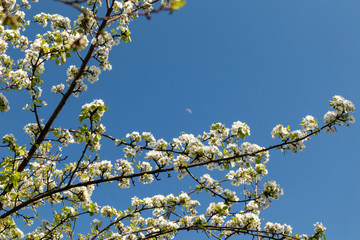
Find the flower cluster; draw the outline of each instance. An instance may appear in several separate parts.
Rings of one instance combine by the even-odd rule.
[[[145,173],[139,177],[139,181],[145,184],[151,183],[154,179],[153,175]],[[136,167],[142,172],[148,172],[152,170],[152,166],[147,162],[142,162],[141,164],[139,163]]]
[[[349,114],[355,110],[355,108],[354,104],[350,101],[338,95],[337,95],[333,97],[333,101],[329,101],[330,103],[330,107],[334,109],[336,111],[328,111],[324,116],[324,122],[329,126],[327,126],[325,131],[328,133],[332,133],[336,132],[336,128],[335,125],[339,125],[340,126],[344,124],[344,125],[349,126],[349,123],[354,123],[355,121],[355,117]]]
[[[224,203],[222,202],[220,202],[216,204],[214,203],[210,203],[209,207],[207,208],[206,213],[208,215],[215,215],[224,216],[228,216],[230,209],[230,207]]]
[[[269,199],[273,199],[278,200],[281,195],[283,195],[283,189],[281,189],[279,184],[278,184],[274,181],[268,181],[264,184],[264,188],[263,195],[265,196]]]
[[[90,103],[85,104],[82,106],[81,113],[78,118],[81,123],[84,119],[88,119],[92,121],[93,122],[100,122],[101,118],[105,112],[106,110],[107,112],[108,108],[101,99],[97,99]]]
[[[292,233],[292,227],[286,224],[282,225],[278,223],[267,222],[264,228],[264,230],[265,230],[270,233],[276,233],[287,234],[287,235]]]
[[[68,146],[70,144],[74,143],[75,141],[72,134],[67,129],[65,130],[60,129],[62,128],[58,128],[53,131],[54,136],[56,136],[61,144],[64,146]]]
[[[226,176],[227,180],[231,180],[231,184],[234,186],[239,186],[245,184],[250,185],[258,176],[256,172],[252,167],[246,168],[241,168],[241,167],[236,170],[237,171],[231,170]]]
[[[280,149],[285,150],[290,149],[294,154],[298,151],[302,151],[305,147],[305,146],[304,142],[310,139],[308,136],[308,131],[316,130],[317,126],[317,120],[310,116],[305,117],[307,118],[303,118],[301,125],[303,128],[302,130],[298,130],[290,131],[290,127],[288,125],[286,128],[281,124],[279,124],[275,127],[273,129],[271,133],[272,137],[278,136],[283,142],[291,142]]]
[[[51,24],[51,29],[54,31],[63,29],[67,29],[71,28],[70,23],[70,19],[66,17],[62,16],[58,14],[51,14],[41,13],[34,16],[35,20],[39,23],[44,27],[46,27],[49,21]]]
[[[24,125],[24,129],[25,133],[32,137],[35,136],[37,136],[41,131],[44,127],[45,126],[44,124],[40,124],[40,126],[36,123],[30,123],[25,126]]]
[[[70,190],[65,193],[66,194],[71,197],[73,198],[73,200],[82,205],[87,205],[90,203],[92,203],[91,197],[95,186],[91,185],[87,187],[77,187]]]
[[[209,133],[204,132],[202,139],[208,139],[209,143],[216,146],[220,146],[223,144],[224,138],[225,140],[228,136],[230,131],[230,129],[225,127],[226,126],[221,123],[212,124]]]
[[[5,112],[9,111],[10,108],[9,103],[6,97],[1,93],[0,94],[0,110],[1,112]]]
[[[334,109],[337,113],[338,114],[353,112],[355,109],[355,108],[354,104],[350,101],[346,99],[341,96],[337,95],[336,94],[333,98],[333,101],[329,101],[330,103],[330,107]]]
[[[88,67],[85,71],[85,72],[83,76],[88,79],[89,82],[92,83],[93,83],[99,80],[99,76],[101,72],[101,71],[98,67],[94,66],[92,66]]]
[[[226,226],[231,227],[235,227],[235,228],[239,227],[241,228],[258,230],[260,227],[261,222],[258,215],[253,213],[237,213],[231,220],[226,223]]]
[[[324,227],[322,223],[320,223],[318,222],[314,224],[315,228],[315,234],[322,233],[324,233],[326,229],[326,227]]]
[[[51,92],[55,92],[56,94],[58,93],[62,93],[63,89],[64,91],[65,85],[61,83],[62,84],[52,86],[51,91]]]
[[[83,82],[83,78],[81,75],[79,79],[79,70],[75,65],[71,65],[67,70],[67,78],[68,76],[66,83],[69,87],[76,78],[76,86],[74,92],[73,90],[73,95],[76,97],[78,97],[82,92],[87,90],[87,85]]]
[[[122,176],[126,176],[131,174],[134,173],[134,170],[131,163],[126,160],[123,159],[119,159],[115,165],[115,169],[119,171],[118,175]],[[129,188],[130,186],[130,179],[128,178],[123,178],[119,180],[118,185],[119,188]],[[115,174],[117,174],[116,171]]]
[[[22,69],[18,69],[15,71],[10,71],[9,74],[9,79],[11,79],[11,81],[8,81],[7,84],[13,88],[17,90],[21,90],[22,88],[29,89],[30,89],[31,83],[27,72]]]
[[[201,176],[200,181],[203,185],[206,188],[211,190],[210,194],[211,193],[214,192],[220,194],[224,193],[223,192],[223,188],[222,188],[220,183],[212,178],[209,174],[203,174],[205,175]]]
[[[238,137],[242,139],[245,139],[246,136],[250,136],[250,129],[247,125],[246,123],[243,123],[239,121],[235,122],[234,122],[231,129],[231,135],[234,136]]]
[[[316,119],[312,116],[309,115],[304,118],[303,118],[301,123],[300,126],[302,126],[302,130],[305,131],[313,131],[319,128],[318,127],[317,119]]]
[[[262,209],[260,204],[257,202],[253,200],[252,200],[247,203],[245,208],[246,210],[251,212],[252,211],[258,212],[258,211]]]
[[[76,29],[80,32],[88,33],[97,22],[96,19],[94,12],[87,8],[83,8],[82,10],[83,12],[79,15],[74,23]]]

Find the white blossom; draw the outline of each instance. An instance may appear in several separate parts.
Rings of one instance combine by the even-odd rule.
[[[0,94],[0,111],[2,112],[6,112],[10,110],[9,102],[8,101],[6,97],[1,93]]]

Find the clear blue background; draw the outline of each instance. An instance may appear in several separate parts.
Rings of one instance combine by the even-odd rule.
[[[360,56],[360,2],[356,0],[304,0],[300,1],[278,0],[230,0],[226,1],[204,0],[189,0],[184,8],[170,16],[166,13],[155,14],[150,21],[144,18],[138,19],[130,25],[132,43],[121,44],[111,52],[112,71],[103,73],[99,82],[89,86],[88,91],[77,99],[72,98],[54,125],[65,127],[76,127],[76,116],[84,103],[100,98],[110,107],[103,120],[109,134],[120,138],[133,131],[150,131],[158,138],[163,138],[169,141],[183,131],[197,135],[208,130],[212,123],[221,122],[230,127],[232,122],[240,120],[251,126],[251,136],[246,140],[264,146],[279,143],[270,136],[271,129],[279,123],[291,126],[294,130],[298,128],[302,117],[310,114],[322,121],[323,116],[329,109],[327,101],[337,94],[353,101],[356,106],[360,106],[359,96]],[[355,123],[351,128],[342,127],[333,135],[322,133],[311,140],[304,151],[298,154],[271,152],[268,180],[275,180],[284,188],[285,194],[261,215],[265,220],[293,225],[295,233],[313,233],[313,223],[320,221],[327,227],[327,240],[356,239],[360,213],[359,148],[359,124]],[[129,203],[129,196],[136,195],[141,197],[180,191],[175,190],[178,183],[174,174],[170,180],[165,176],[151,188],[139,185],[116,195],[105,187],[96,192],[96,200],[101,204],[105,203],[122,205]],[[13,110],[1,119],[10,128],[1,130],[4,134],[11,130],[19,135],[30,114],[16,112],[25,104],[12,94],[9,98]],[[44,1],[32,8],[32,12],[57,12],[74,15],[77,11],[61,3],[52,1]],[[51,82],[45,90],[67,78],[64,70],[48,65],[45,80]],[[114,148],[112,143],[103,141],[102,159],[114,160],[122,157],[122,153]],[[48,110],[41,112],[46,120],[59,99],[57,95],[50,94]],[[175,239],[183,239],[190,234],[180,235]],[[186,108],[192,109],[192,114],[187,113]]]

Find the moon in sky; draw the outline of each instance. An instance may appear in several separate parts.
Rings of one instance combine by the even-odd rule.
[[[189,108],[187,108],[186,111],[187,113],[192,114],[192,110]]]

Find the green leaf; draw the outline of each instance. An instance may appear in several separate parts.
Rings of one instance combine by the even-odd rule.
[[[174,0],[171,6],[171,9],[175,11],[178,10],[186,5],[186,2],[183,0]]]

